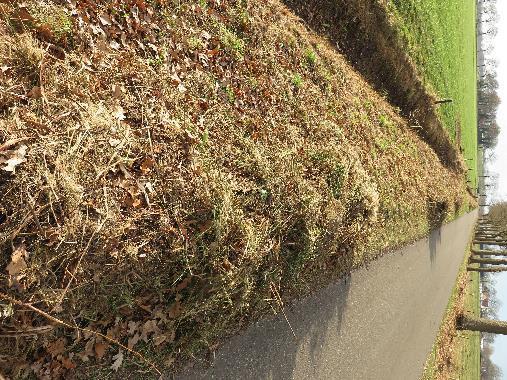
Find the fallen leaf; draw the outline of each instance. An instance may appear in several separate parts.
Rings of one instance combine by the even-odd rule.
[[[37,26],[36,29],[39,35],[43,39],[47,41],[51,41],[54,40],[54,35],[51,29],[51,27],[45,24],[44,24]]]
[[[14,173],[17,166],[26,161],[25,157],[28,147],[25,145],[21,145],[18,149],[14,150],[10,150],[3,152],[0,156],[0,165],[5,165],[1,169],[5,171]],[[6,156],[7,159],[1,157],[1,155]]]
[[[163,334],[156,335],[154,338],[154,345],[157,346],[165,342],[168,343],[170,343],[174,341],[175,339],[175,331],[173,330],[174,331],[167,332]]]
[[[64,353],[65,349],[66,342],[64,338],[59,338],[59,339],[55,341],[50,343],[46,348],[47,352],[51,354],[53,358],[54,357],[59,356],[57,355]]]
[[[152,168],[155,164],[156,163],[154,159],[150,157],[147,157],[142,160],[140,166],[140,170],[144,173],[142,174],[146,174],[151,171]]]
[[[123,46],[128,47],[127,37],[125,32],[122,32],[121,36],[120,34],[120,39],[122,43]]]
[[[103,13],[99,15],[98,16],[99,20],[104,26],[108,26],[112,25],[112,21],[108,15],[104,13]]]
[[[182,82],[180,78],[177,73],[172,73],[170,76],[171,79],[173,84],[177,85],[181,83]]]
[[[109,43],[109,45],[112,49],[116,50],[120,49],[121,45],[117,42],[113,40]]]
[[[170,318],[172,319],[176,318],[181,315],[182,311],[181,303],[178,301],[176,301],[169,309],[168,313],[169,317]]]
[[[113,114],[113,115],[116,119],[120,121],[125,120],[126,117],[125,116],[123,108],[120,106],[118,106]]]
[[[123,92],[121,86],[117,85],[113,85],[112,87],[114,99],[115,98],[119,100],[123,97]]]
[[[63,357],[61,360],[63,367],[67,369],[72,369],[76,368],[76,364],[74,363],[68,358]]]
[[[128,339],[128,347],[129,349],[133,349],[136,344],[140,341],[140,335],[136,333],[135,335]]]
[[[17,10],[17,14],[16,15],[19,20],[26,23],[27,22],[31,22],[35,21],[35,18],[31,15],[25,5],[24,7],[23,4],[19,4],[22,6]]]
[[[100,359],[104,356],[107,345],[104,343],[95,343],[94,348],[95,354],[98,359]]]
[[[155,192],[153,184],[150,182],[146,182],[144,186],[147,192],[150,193],[150,194]]]
[[[128,334],[130,335],[134,335],[134,334],[137,330],[139,326],[139,322],[129,321],[128,324]]]
[[[185,93],[187,90],[185,86],[181,83],[180,83],[177,88],[180,93]]]
[[[155,318],[160,319],[160,321],[164,323],[168,322],[167,318],[167,313],[163,307],[159,306],[154,310],[153,314]]]
[[[148,336],[152,333],[156,335],[160,333],[160,330],[157,325],[157,321],[155,320],[149,320],[143,324],[141,337],[140,337],[144,342],[148,342]]]
[[[166,360],[165,358],[164,365],[167,367],[171,367],[173,364],[175,360],[176,359],[172,356],[169,356]]]
[[[187,287],[190,283],[193,277],[189,276],[187,277],[175,287],[176,292],[179,292]]]
[[[11,257],[11,261],[6,268],[7,271],[10,276],[15,276],[27,268],[27,264],[26,263],[25,258],[29,258],[24,243],[16,248],[13,252]]]
[[[109,140],[109,144],[113,147],[115,147],[121,144],[122,140],[118,139],[110,138]]]
[[[34,99],[38,99],[42,97],[42,91],[41,87],[37,86],[35,86],[28,92],[27,96],[30,98]]]
[[[111,367],[114,371],[118,371],[118,370],[122,364],[124,356],[122,351],[121,350],[117,353],[119,354],[114,355],[113,358],[114,361]]]
[[[104,54],[108,54],[110,51],[108,44],[106,44],[106,42],[102,40],[99,40],[96,44],[95,46],[98,51],[104,53]],[[103,29],[98,28],[101,30]]]
[[[129,191],[125,197],[124,196],[123,202],[126,207],[131,207],[136,208],[140,207],[142,203],[140,198],[136,197],[138,196],[133,196]]]

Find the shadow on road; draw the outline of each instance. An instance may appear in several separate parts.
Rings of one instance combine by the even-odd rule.
[[[438,250],[438,246],[440,245],[441,239],[441,228],[439,228],[431,231],[429,238],[429,243],[430,259],[432,267],[435,264]]]
[[[295,338],[284,316],[281,312],[275,317],[261,321],[245,332],[231,339],[226,345],[222,347],[211,365],[201,362],[186,370],[175,378],[183,379],[290,379],[296,367],[296,363],[305,357],[310,359],[305,365],[316,368],[320,361],[321,354],[326,346],[326,336],[331,329],[340,331],[342,318],[347,302],[350,284],[348,275],[337,283],[326,288],[320,292],[318,297],[309,296],[284,309],[296,337]]]
[[[428,199],[427,204],[428,215],[427,216],[428,223],[431,230],[429,238],[429,248],[431,265],[434,265],[435,263],[438,251],[438,247],[441,241],[441,229],[445,219],[447,212],[448,208],[448,204],[444,202],[439,202]]]

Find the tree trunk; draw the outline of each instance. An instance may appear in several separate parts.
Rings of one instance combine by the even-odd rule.
[[[467,269],[467,271],[481,272],[489,272],[493,273],[507,271],[507,266],[484,267],[478,267],[468,266]]]
[[[472,254],[479,256],[507,256],[507,251],[502,251],[484,250],[472,249]]]
[[[471,256],[469,260],[470,263],[489,264],[494,265],[507,265],[507,258],[503,259],[491,258],[483,258],[475,257]]]
[[[495,239],[497,236],[498,235],[490,234],[477,233],[475,236],[475,239],[478,240],[495,240]]]
[[[463,330],[477,331],[481,332],[492,333],[496,334],[507,335],[507,321],[498,321],[475,317],[465,314],[458,319],[458,329]]]
[[[494,245],[503,246],[507,246],[507,242],[503,241],[488,240],[484,240],[478,239],[480,240],[475,239],[477,240],[474,240],[473,244],[479,244]]]

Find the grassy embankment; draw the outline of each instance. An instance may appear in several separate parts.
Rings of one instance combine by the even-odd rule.
[[[41,377],[66,378],[76,374],[89,378],[116,378],[118,369],[133,378],[146,363],[98,335],[77,330],[82,327],[101,332],[167,368],[214,347],[218,341],[272,309],[280,310],[281,300],[306,294],[320,285],[374,258],[377,252],[403,244],[427,232],[431,224],[453,216],[468,201],[461,173],[443,165],[433,149],[418,136],[401,114],[367,84],[328,41],[308,30],[280,1],[205,2],[138,2],[120,5],[105,1],[81,3],[77,10],[56,1],[0,4],[0,56],[2,91],[0,102],[0,217],[1,319],[0,369],[10,376],[30,371]],[[8,297],[27,303],[68,323],[64,329],[46,315],[10,301]]]
[[[462,331],[456,330],[456,317],[464,311],[476,316],[480,315],[479,288],[479,274],[475,272],[466,272],[468,256],[463,264],[454,288],[437,338],[432,351],[428,358],[421,380],[433,380],[454,379],[473,380],[480,379],[480,334],[476,332]]]
[[[396,21],[408,43],[409,53],[416,63],[426,83],[440,98],[452,98],[454,103],[440,106],[440,114],[443,122],[452,137],[456,139],[463,149],[465,158],[473,160],[467,162],[471,171],[468,176],[475,188],[477,184],[477,140],[476,39],[476,5],[474,1],[466,1],[452,0],[443,2],[438,0],[390,0],[390,10],[394,13]]]

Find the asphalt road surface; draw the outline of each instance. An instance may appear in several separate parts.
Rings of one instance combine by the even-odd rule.
[[[429,237],[381,258],[369,267],[356,271],[347,279],[331,285],[321,291],[298,302],[285,311],[295,333],[295,339],[282,314],[259,322],[239,335],[233,338],[217,351],[212,364],[194,363],[177,379],[338,379],[407,380],[420,378],[425,362],[434,342],[462,261],[477,214],[473,212],[433,232]]]

